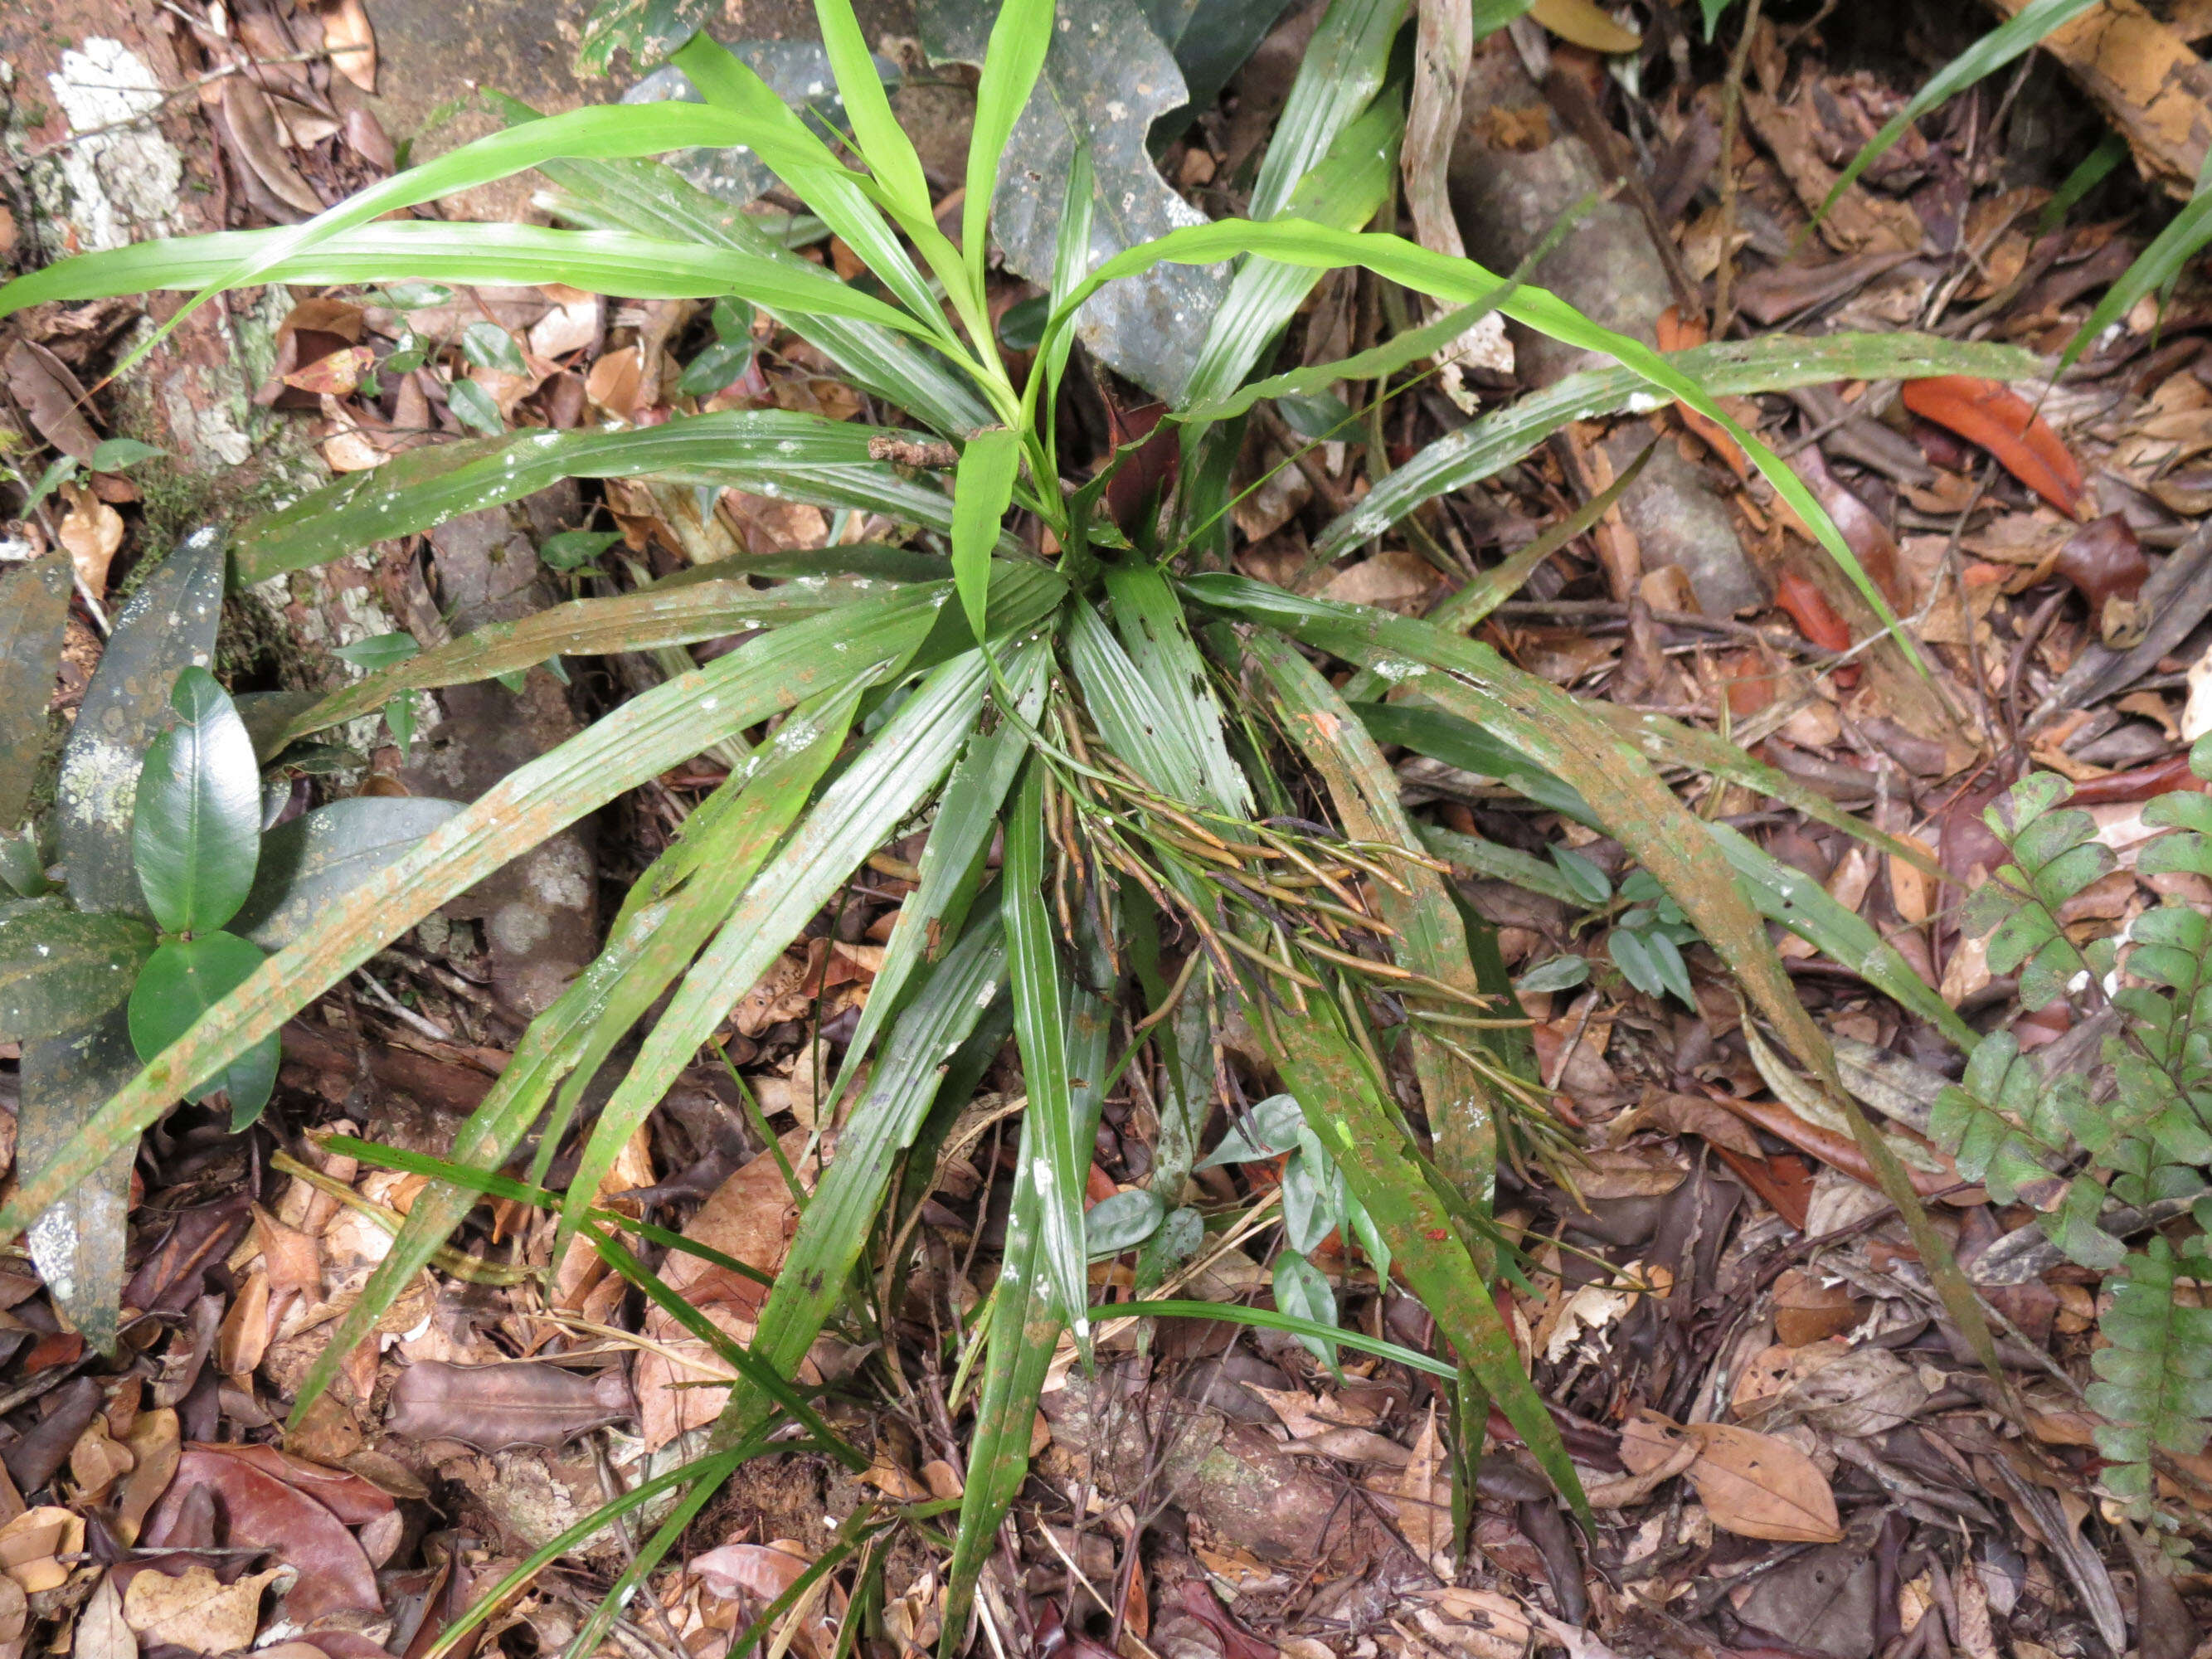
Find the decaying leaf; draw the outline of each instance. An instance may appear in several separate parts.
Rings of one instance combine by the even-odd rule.
[[[125,529],[122,517],[114,507],[73,482],[64,482],[59,490],[69,507],[58,528],[59,539],[70,554],[77,579],[87,591],[97,596],[105,594],[108,568],[123,540]]]
[[[264,1547],[300,1575],[286,1597],[287,1611],[300,1624],[342,1609],[380,1609],[382,1604],[372,1565],[360,1544],[333,1510],[291,1483],[223,1446],[197,1444],[184,1449],[175,1480],[149,1516],[143,1534],[144,1546],[157,1548],[170,1540],[185,1520],[194,1489],[206,1486],[218,1499],[232,1545]]]
[[[332,0],[320,10],[325,45],[334,67],[364,93],[375,93],[378,63],[374,33],[362,0]]]
[[[157,1570],[135,1573],[123,1595],[123,1619],[148,1646],[175,1646],[201,1655],[223,1654],[250,1647],[258,1626],[258,1607],[263,1590],[277,1574],[277,1569],[245,1575],[226,1586],[208,1566],[194,1564],[175,1577]]]
[[[1684,1431],[1699,1443],[1699,1455],[1686,1472],[1715,1526],[1741,1536],[1790,1542],[1832,1542],[1843,1537],[1832,1489],[1812,1459],[1784,1440],[1730,1425],[1698,1424]]]
[[[387,1431],[415,1439],[450,1438],[488,1451],[520,1444],[556,1448],[589,1430],[629,1417],[635,1409],[619,1369],[586,1373],[532,1362],[467,1367],[436,1360],[408,1365],[393,1386],[386,1425]]]

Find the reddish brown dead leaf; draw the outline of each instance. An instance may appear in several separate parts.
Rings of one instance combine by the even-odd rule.
[[[2078,517],[2086,499],[2080,468],[2063,442],[2029,404],[1999,382],[1962,376],[1943,376],[1905,382],[1901,395],[1907,410],[1948,428],[1985,449],[2023,483],[2070,517]]]
[[[1788,1542],[1834,1542],[1843,1536],[1832,1492],[1826,1478],[1807,1455],[1784,1440],[1735,1426],[1708,1423],[1692,1425],[1685,1431],[1699,1443],[1699,1456],[1686,1472],[1715,1526],[1741,1536]]]
[[[1853,490],[1834,477],[1817,444],[1799,452],[1790,465],[1823,506],[1869,578],[1895,610],[1909,609],[1909,600],[1899,576],[1898,547],[1887,527]]]
[[[1784,569],[1776,582],[1775,604],[1790,616],[1806,640],[1825,650],[1837,652],[1847,650],[1852,643],[1850,629],[1829,600],[1811,580],[1794,570]]]
[[[51,351],[32,341],[18,337],[9,348],[4,364],[9,392],[46,442],[82,462],[88,463],[100,440],[82,410],[87,393],[70,369]]]
[[[489,1450],[517,1445],[559,1446],[585,1431],[632,1415],[634,1405],[619,1369],[587,1375],[534,1362],[471,1367],[427,1360],[407,1367],[393,1385],[386,1422],[387,1431],[416,1439],[448,1438]]]
[[[300,1573],[286,1600],[288,1613],[302,1626],[338,1609],[382,1609],[373,1567],[360,1544],[331,1510],[307,1493],[222,1447],[197,1444],[184,1449],[175,1480],[151,1514],[143,1539],[146,1547],[155,1548],[177,1541],[191,1493],[205,1487],[217,1502],[227,1544],[266,1548]]]
[[[2093,520],[2071,535],[2057,554],[2055,570],[2080,591],[2106,646],[2125,650],[2141,639],[2148,620],[2140,611],[2136,599],[2150,571],[2136,534],[2124,514],[2113,513]]]
[[[1788,1269],[1776,1280],[1773,1289],[1776,1338],[1782,1345],[1795,1348],[1846,1333],[1859,1322],[1862,1314],[1845,1285],[1827,1285],[1799,1268]]]
[[[1739,1119],[1718,1105],[1700,1097],[1653,1090],[1642,1103],[1646,1122],[1676,1133],[1696,1133],[1715,1146],[1754,1158],[1765,1156],[1755,1133]]]

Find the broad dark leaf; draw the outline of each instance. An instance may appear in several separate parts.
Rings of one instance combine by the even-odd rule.
[[[140,885],[155,919],[167,933],[198,934],[220,927],[234,915],[253,884],[261,827],[259,775],[252,739],[226,692],[206,670],[194,665],[179,672],[170,701],[178,722],[155,739],[148,750],[135,799],[133,853]]]
[[[181,1036],[222,997],[249,976],[264,960],[263,951],[235,935],[217,930],[193,939],[165,940],[147,961],[132,991],[128,1006],[130,1035],[141,1059],[150,1061]],[[213,1078],[198,1080],[185,1093],[195,1100],[219,1088],[234,1087],[251,1099],[254,1087],[260,1086],[259,1098],[252,1101],[256,1110],[265,1101],[268,1089],[258,1082],[264,1072],[273,1083],[274,1065],[260,1056],[264,1049],[273,1057],[276,1040],[272,1036]],[[234,1092],[234,1108],[243,1104]]]
[[[356,890],[367,879],[411,849],[424,836],[462,809],[460,803],[431,798],[364,796],[337,800],[270,830],[262,839],[259,864],[251,892],[233,920],[232,930],[267,951],[279,951],[304,935],[319,909]]]
[[[137,1144],[135,1135],[29,1224],[24,1236],[34,1267],[73,1325],[95,1347],[108,1352],[114,1346],[125,1263],[127,1193]],[[109,1097],[139,1070],[123,1009],[119,1005],[95,1020],[64,1034],[21,1045],[18,1161],[27,1170],[46,1164]]]
[[[1183,74],[1137,0],[1087,0],[1062,6],[1042,76],[1001,160],[992,226],[1009,269],[1043,286],[1051,283],[1062,191],[1079,137],[1088,140],[1095,179],[1092,262],[1203,219],[1158,173],[1146,143],[1153,120],[1188,101]],[[1079,314],[1075,331],[1091,351],[1125,376],[1171,402],[1194,364],[1205,327],[1226,287],[1223,277],[1206,267],[1164,265],[1099,294]],[[916,9],[921,37],[933,60],[981,64],[996,6],[991,0],[927,0]]]
[[[71,586],[71,565],[67,553],[58,552],[10,570],[0,582],[0,830],[11,830],[21,821],[34,781],[47,727],[46,710],[58,671]]]
[[[153,933],[137,919],[118,915],[79,914],[50,901],[0,921],[0,1041],[24,1042],[58,1036],[86,1025],[120,1004],[128,994],[137,967],[155,947]]]
[[[71,898],[84,911],[147,914],[134,866],[131,824],[142,761],[168,720],[170,691],[181,671],[211,662],[225,580],[222,534],[211,527],[196,532],[179,544],[119,613],[62,757],[57,793],[58,838]]]
[[[1290,0],[1142,0],[1143,9],[1160,40],[1171,50],[1188,89],[1186,112],[1207,108],[1288,7]]]

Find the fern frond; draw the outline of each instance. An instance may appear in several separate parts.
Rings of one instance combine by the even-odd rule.
[[[1963,919],[1970,933],[1990,934],[1986,957],[1992,973],[2020,973],[2020,1001],[2030,1012],[2055,1001],[2089,969],[2084,957],[2064,934],[2056,915],[2059,907],[2114,868],[2113,853],[2094,840],[2095,823],[2085,811],[2053,811],[2071,792],[2071,784],[2052,774],[2032,774],[1984,811],[1984,821],[2013,854],[2013,861],[1998,869],[1967,901]]]
[[[2154,1237],[2145,1252],[2130,1255],[2108,1285],[2113,1301],[2100,1326],[2112,1346],[2094,1354],[2091,1364],[2098,1379],[2086,1389],[2087,1404],[2108,1420],[2094,1431],[2099,1449],[2113,1464],[2103,1473],[2104,1486],[2141,1514],[2147,1512],[2153,1490],[2150,1459],[2154,1449],[2191,1456],[2203,1449],[2212,1413],[2212,1309],[2185,1304],[2177,1279],[2212,1278],[2201,1237],[2179,1261],[2165,1240]]]
[[[2069,1148],[2064,1116],[2038,1064],[2021,1054],[2017,1040],[2008,1031],[1985,1036],[1971,1058],[1960,1083],[1943,1089],[1931,1110],[1928,1133],[1954,1158],[1962,1176],[1982,1183],[2000,1205],[2017,1201],[2021,1188],[2046,1180]]]

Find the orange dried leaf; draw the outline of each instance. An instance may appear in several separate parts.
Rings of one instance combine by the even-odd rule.
[[[1811,580],[1794,571],[1784,570],[1777,580],[1775,604],[1790,616],[1803,636],[1809,641],[1829,652],[1847,651],[1852,642],[1849,628],[1824,594]]]
[[[2063,443],[2027,402],[1999,382],[1963,376],[1942,376],[1905,382],[1901,394],[1906,409],[1988,450],[2015,477],[2069,516],[2078,518],[2086,498],[2081,471]]]

